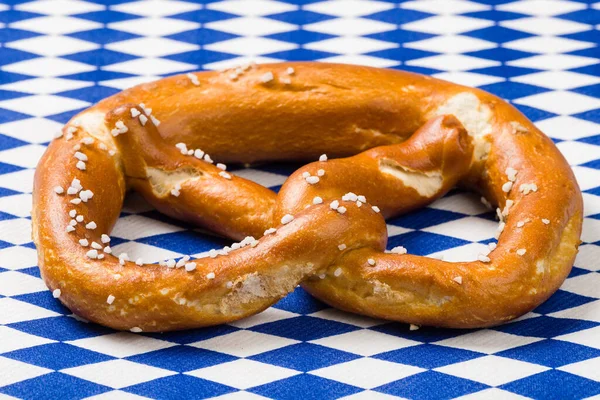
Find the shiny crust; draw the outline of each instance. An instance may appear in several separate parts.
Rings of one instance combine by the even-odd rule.
[[[60,301],[81,317],[118,329],[161,331],[199,327],[232,321],[262,311],[302,283],[309,292],[335,307],[366,315],[421,325],[467,328],[497,325],[532,310],[556,291],[570,271],[579,243],[582,220],[582,198],[572,172],[552,142],[511,105],[487,93],[412,73],[353,66],[307,63],[288,63],[247,67],[236,71],[206,72],[172,77],[126,90],[77,115],[63,130],[64,136],[51,143],[36,170],[33,211],[33,234],[43,278],[51,290],[60,289]],[[501,209],[512,201],[497,248],[489,254],[489,261],[451,263],[419,256],[384,253],[387,237],[384,219],[428,204],[457,184],[476,190]],[[205,227],[230,238],[259,237],[271,226],[279,230],[229,255],[195,260],[197,267],[192,271],[155,265],[120,264],[118,258],[108,253],[102,261],[88,258],[78,239],[100,242],[100,234],[109,233],[117,219],[127,190],[136,190],[162,212]],[[310,163],[291,175],[278,194],[240,177],[224,178],[216,166],[181,153],[174,145],[180,142],[205,151],[217,162],[251,163],[284,160],[314,160],[326,152],[331,160]],[[75,176],[95,195],[86,203],[70,204],[74,196],[54,193],[54,186],[68,187]],[[150,119],[144,126],[130,115],[132,107],[143,114],[142,101],[161,122],[157,128]],[[78,144],[88,159],[85,172],[78,169],[73,155]],[[66,232],[72,208],[85,217],[70,234]],[[519,172],[510,192],[503,191],[509,166]],[[347,191],[366,196],[367,204],[339,200]],[[326,171],[317,184],[307,184],[303,172],[316,176],[319,169]],[[114,138],[110,133],[120,120],[128,131]],[[329,207],[334,199],[348,210],[343,214]],[[533,182],[538,190],[527,194],[518,189]],[[178,198],[169,193],[176,182],[182,186]],[[279,223],[285,213],[295,216],[286,226]],[[94,230],[83,227],[90,220],[98,225]],[[314,196],[321,196],[323,204],[312,205]],[[94,138],[93,144],[80,143],[85,138]]]

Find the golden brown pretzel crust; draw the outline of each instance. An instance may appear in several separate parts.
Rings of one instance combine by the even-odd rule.
[[[172,77],[126,90],[77,115],[63,130],[64,136],[52,142],[37,168],[34,187],[33,234],[44,280],[65,305],[84,318],[119,329],[158,331],[190,328],[229,322],[263,310],[302,283],[309,292],[336,307],[357,313],[415,324],[463,328],[492,326],[522,315],[548,298],[567,277],[578,248],[582,219],[582,197],[571,170],[552,142],[511,105],[487,93],[412,73],[353,66],[311,63],[282,63],[221,72],[206,72]],[[504,211],[505,228],[494,251],[474,262],[450,263],[420,256],[383,253],[387,239],[384,218],[421,207],[447,192],[456,182],[477,191]],[[257,239],[271,226],[278,230],[245,247],[214,258],[199,258],[193,271],[156,265],[139,266],[98,249],[103,259],[89,258],[90,242],[102,243],[101,234],[108,234],[118,217],[127,188],[138,191],[163,213],[200,224],[235,240],[253,234]],[[296,159],[317,159],[323,152],[338,159],[311,163],[296,171],[277,194],[248,180],[225,173],[214,165],[183,153],[174,145],[181,142],[191,149],[200,148],[218,162],[257,162]],[[70,188],[74,177],[94,196],[86,202],[70,203],[81,194],[55,193],[55,187]],[[132,114],[150,112],[161,122],[158,129],[149,117],[144,127]],[[71,212],[84,218],[70,228]],[[349,191],[366,197],[368,205],[353,195],[340,198]],[[84,164],[77,166],[76,150],[84,154]],[[290,223],[279,224],[286,213],[295,216]],[[308,183],[306,174],[319,178],[319,183]],[[126,132],[114,137],[110,132],[116,127]],[[343,209],[329,206],[335,199]],[[312,205],[318,195],[324,203]],[[78,243],[85,238],[89,246]]]

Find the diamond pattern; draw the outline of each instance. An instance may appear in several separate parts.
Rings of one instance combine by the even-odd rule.
[[[321,399],[460,398],[470,399],[585,398],[600,395],[600,194],[600,81],[597,49],[600,6],[595,1],[571,0],[216,0],[145,0],[7,0],[0,3],[0,320],[0,398],[63,398],[130,399],[153,398],[294,399],[312,397]],[[557,143],[558,148],[572,166],[584,195],[585,218],[580,249],[571,275],[557,293],[533,312],[505,326],[467,332],[427,328],[412,331],[406,326],[336,311],[314,299],[300,288],[261,314],[223,326],[190,331],[148,335],[114,331],[77,319],[50,295],[40,277],[35,248],[31,241],[31,191],[35,165],[52,137],[72,115],[116,91],[168,75],[200,69],[220,69],[251,61],[314,60],[405,69],[488,90],[514,103]],[[477,198],[458,190],[423,209],[388,221],[389,247],[404,245],[411,253],[444,257],[446,261],[474,260],[494,235],[495,226],[490,215]],[[157,214],[135,194],[129,197],[113,233],[113,249],[150,262],[204,252],[227,243]],[[236,174],[277,191],[294,167],[261,166],[236,170]]]

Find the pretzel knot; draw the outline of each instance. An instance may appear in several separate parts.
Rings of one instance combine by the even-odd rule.
[[[192,328],[229,322],[264,310],[301,284],[316,297],[342,310],[419,325],[466,328],[496,325],[527,313],[549,297],[567,277],[576,254],[582,225],[582,197],[571,170],[552,142],[511,105],[485,92],[410,73],[342,65],[302,63],[242,67],[222,72],[205,72],[172,77],[134,87],[109,98],[74,117],[50,145],[35,173],[33,231],[43,278],[56,297],[79,316],[115,328],[141,332]],[[408,254],[401,246],[385,253],[387,238],[385,219],[424,206],[457,185],[479,192],[485,204],[496,206],[500,221],[495,242],[473,262],[450,262]],[[112,252],[109,235],[129,189],[139,192],[162,213],[206,228],[240,242],[200,258],[148,264]],[[277,194],[226,169],[225,163],[252,163],[284,160],[316,160],[293,173]]]

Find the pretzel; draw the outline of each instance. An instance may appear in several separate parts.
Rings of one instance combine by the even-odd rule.
[[[578,248],[582,222],[582,196],[570,168],[551,141],[514,107],[485,92],[412,73],[355,66],[311,63],[282,63],[174,76],[123,91],[76,115],[48,147],[36,170],[33,198],[33,234],[42,275],[53,295],[80,317],[117,329],[145,332],[193,328],[230,322],[262,311],[301,284],[313,295],[338,309],[411,324],[458,328],[487,327],[509,321],[535,308],[555,292],[568,275]],[[386,252],[386,218],[417,209],[437,199],[457,184],[481,194],[486,205],[496,204],[500,220],[497,239],[477,261],[452,263],[429,257],[414,256],[401,247]],[[118,217],[127,191],[138,191],[161,212],[241,242],[195,259],[186,258],[149,265],[112,252],[109,234]],[[256,163],[284,160],[316,160],[293,173],[277,193],[226,170],[224,163]]]

